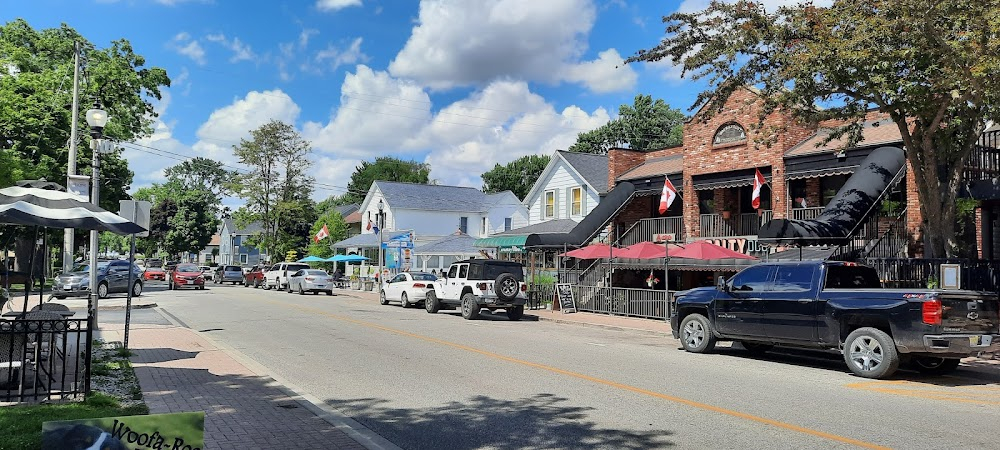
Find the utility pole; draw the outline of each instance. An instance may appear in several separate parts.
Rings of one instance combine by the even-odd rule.
[[[79,85],[80,63],[80,45],[78,41],[74,41],[74,71],[71,128],[67,172],[67,188],[69,188],[72,182],[72,177],[76,174],[77,166],[76,162],[77,156],[78,127],[79,111]],[[63,273],[72,272],[74,260],[75,237],[73,228],[64,228],[63,255]]]

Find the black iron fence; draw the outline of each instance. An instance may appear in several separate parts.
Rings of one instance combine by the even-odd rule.
[[[997,292],[1000,284],[1000,260],[935,259],[892,259],[866,258],[860,262],[875,268],[879,273],[885,287],[890,288],[925,288],[935,285],[940,286],[941,264],[957,264],[961,267],[960,276],[960,287],[964,289]]]
[[[89,360],[92,348],[92,332],[87,319],[66,319],[28,320],[0,320],[0,402],[36,402],[48,400],[81,398],[89,392],[90,386]]]
[[[664,320],[668,320],[673,309],[673,291],[668,295],[666,291],[660,290],[588,286],[574,285],[573,289],[578,311]]]

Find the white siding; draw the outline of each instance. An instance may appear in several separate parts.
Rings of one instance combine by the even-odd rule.
[[[528,215],[525,207],[513,194],[509,194],[497,202],[488,212],[488,223],[489,231],[488,235],[493,235],[505,231],[504,227],[506,218],[511,218],[511,229],[519,228],[528,225]],[[486,236],[476,236],[479,237],[488,237]]]
[[[579,222],[599,203],[599,194],[587,185],[584,179],[578,175],[562,158],[557,158],[553,169],[547,179],[540,179],[541,186],[532,198],[526,199],[525,204],[530,205],[530,209],[528,221],[531,225],[555,219],[571,219]],[[582,187],[585,191],[583,195],[583,215],[570,215],[572,204],[570,194],[571,187]],[[546,191],[555,191],[555,217],[544,217],[545,203],[545,195]]]

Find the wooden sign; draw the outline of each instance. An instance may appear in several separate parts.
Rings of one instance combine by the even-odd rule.
[[[565,283],[561,284],[556,284],[556,293],[558,298],[560,309],[564,313],[577,312],[574,295],[572,288],[572,284]]]

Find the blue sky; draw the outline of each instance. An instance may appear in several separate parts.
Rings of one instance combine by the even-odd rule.
[[[316,200],[343,193],[355,165],[386,154],[431,164],[431,177],[442,184],[482,187],[480,173],[528,154],[548,154],[574,143],[577,133],[598,127],[614,117],[620,104],[630,104],[637,93],[650,94],[687,113],[702,84],[679,78],[679,71],[668,64],[621,64],[623,58],[655,45],[663,36],[661,17],[678,10],[701,10],[709,0],[632,1],[622,0],[307,0],[298,1],[156,0],[0,0],[0,21],[21,17],[37,29],[56,27],[65,22],[102,49],[117,38],[127,38],[150,65],[165,68],[173,83],[157,106],[160,115],[154,135],[126,146],[125,154],[135,175],[133,189],[163,180],[162,171],[185,157],[204,156],[238,167],[231,148],[251,130],[273,118],[292,123],[314,146],[312,175],[317,179]],[[768,8],[790,1],[768,0]]]

